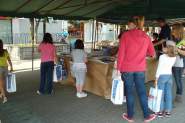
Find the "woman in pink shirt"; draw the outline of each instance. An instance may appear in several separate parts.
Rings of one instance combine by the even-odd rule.
[[[121,37],[120,42],[118,54],[118,58],[117,69],[121,72],[121,76],[124,83],[126,95],[127,108],[127,112],[122,115],[123,119],[124,119],[130,122],[134,122],[133,118],[134,112],[134,96],[133,91],[136,87],[136,91],[139,97],[139,98],[143,112],[144,118],[144,122],[149,122],[153,120],[156,116],[152,114],[149,113],[146,91],[144,83],[145,81],[146,58],[147,54],[149,56],[154,56],[155,53],[153,45],[149,37],[145,32],[141,30],[141,28],[144,23],[144,18],[135,18],[131,20],[130,20],[128,24],[129,28],[129,31],[125,32]]]
[[[48,93],[46,94],[51,94],[51,93],[53,89],[53,75],[54,63],[56,60],[56,48],[53,44],[53,40],[51,34],[49,33],[45,33],[43,39],[43,40],[40,45],[39,44],[38,50],[41,54],[41,65],[40,72],[41,76],[40,83],[40,87],[38,91],[36,92],[39,94],[43,94]]]

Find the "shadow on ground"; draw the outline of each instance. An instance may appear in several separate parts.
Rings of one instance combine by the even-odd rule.
[[[54,85],[55,93],[52,95],[42,95],[40,96],[35,93],[37,89],[39,84],[39,71],[30,72],[30,71],[25,72],[17,73],[16,78],[17,76],[17,87],[18,91],[13,94],[8,94],[8,102],[5,104],[0,104],[0,118],[3,123],[125,123],[127,122],[121,119],[121,114],[126,111],[126,105],[121,106],[117,106],[113,105],[110,101],[98,96],[91,94],[89,94],[87,98],[79,99],[75,97],[75,88],[70,86],[58,84],[58,83]],[[151,123],[174,123],[176,122],[181,123],[185,123],[185,118],[184,120],[185,113],[185,109],[184,102],[180,104],[174,102],[174,107],[173,112],[171,118],[165,118],[157,119]],[[138,103],[138,99],[136,99],[135,112],[135,117],[136,123],[141,123],[143,122],[141,109]],[[149,83],[151,84],[147,84],[147,89],[153,84]]]

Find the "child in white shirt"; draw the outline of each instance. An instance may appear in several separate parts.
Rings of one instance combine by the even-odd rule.
[[[172,67],[174,64],[176,60],[175,51],[175,42],[171,41],[167,41],[166,44],[167,45],[166,49],[165,54],[164,54],[159,57],[159,61],[157,70],[156,75],[156,79],[155,84],[159,87],[157,88],[163,90],[162,99],[161,98],[160,112],[156,113],[158,114],[158,117],[163,117],[165,115],[166,117],[170,117],[172,108],[172,82],[173,84],[172,77]]]

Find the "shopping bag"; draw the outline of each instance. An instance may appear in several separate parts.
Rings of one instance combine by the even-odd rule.
[[[58,82],[58,81],[62,80],[62,65],[56,65],[54,66],[53,77],[53,82]]]
[[[53,77],[53,82],[57,82],[56,83],[62,80],[67,79],[67,71],[63,65],[58,65],[58,64],[54,66]]]
[[[148,101],[148,105],[149,109],[153,111],[154,112],[159,112],[160,111],[160,107],[162,95],[162,90],[158,89],[158,87],[152,88],[154,87],[151,87],[149,92]]]
[[[16,92],[16,78],[15,73],[8,73],[8,75],[6,79],[6,88],[7,92],[12,93],[12,92]]]
[[[120,105],[123,104],[123,97],[124,93],[123,95],[124,91],[123,84],[121,77],[122,76],[117,76],[113,79],[112,86],[111,95],[111,99],[112,103],[116,105]]]

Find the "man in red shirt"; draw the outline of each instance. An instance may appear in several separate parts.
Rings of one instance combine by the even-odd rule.
[[[141,20],[139,22],[139,18],[135,18],[137,19],[132,19],[128,24],[130,29],[122,35],[120,42],[120,44],[118,54],[118,60],[117,67],[120,72],[121,72],[122,80],[124,81],[124,85],[126,90],[127,112],[122,115],[122,117],[126,120],[130,122],[133,122],[134,108],[134,96],[133,92],[134,86],[134,84],[140,101],[144,116],[144,122],[149,122],[155,119],[156,116],[154,114],[150,114],[149,112],[147,98],[146,91],[144,83],[145,83],[145,78],[146,60],[146,56],[149,56],[154,57],[155,55],[155,51],[152,43],[149,36],[143,31],[138,27],[141,27]],[[142,22],[143,25],[145,23],[143,22]]]

